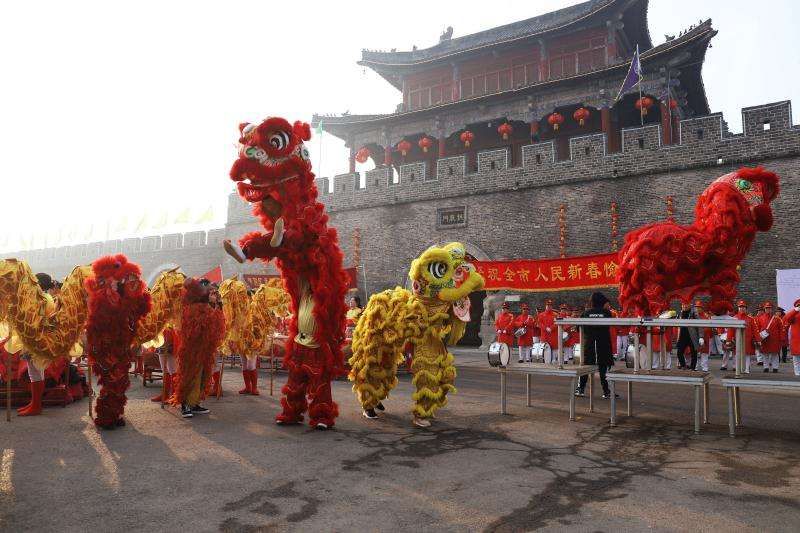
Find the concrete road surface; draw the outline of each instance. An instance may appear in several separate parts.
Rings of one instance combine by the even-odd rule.
[[[341,414],[334,431],[318,432],[305,426],[277,427],[272,421],[279,408],[278,387],[286,377],[278,375],[275,396],[269,397],[267,373],[260,374],[261,397],[238,396],[242,376],[235,370],[225,372],[225,398],[207,401],[211,414],[183,421],[174,409],[163,410],[146,399],[156,391],[133,382],[126,411],[127,428],[101,433],[88,421],[86,400],[64,408],[46,408],[43,417],[0,419],[0,531],[126,531],[247,532],[270,531],[615,531],[797,531],[800,523],[800,398],[791,395],[743,393],[744,426],[735,440],[727,435],[726,399],[721,388],[712,386],[711,424],[699,436],[692,434],[690,389],[640,385],[636,390],[636,418],[621,417],[619,427],[608,427],[608,403],[598,399],[596,413],[586,414],[586,399],[578,399],[578,421],[567,422],[567,382],[552,378],[536,379],[531,409],[524,406],[522,377],[510,380],[509,416],[499,415],[498,374],[482,364],[479,353],[459,368],[458,391],[428,431],[412,427],[409,413],[411,384],[405,375],[387,403],[388,413],[376,422],[363,418],[347,382],[336,382],[334,392]]]

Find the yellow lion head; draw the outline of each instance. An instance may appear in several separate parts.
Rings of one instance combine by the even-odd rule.
[[[413,292],[420,296],[435,298],[447,302],[457,302],[473,291],[481,290],[485,284],[482,277],[467,260],[464,244],[452,242],[441,247],[437,246],[432,246],[412,262],[409,277],[413,283]]]

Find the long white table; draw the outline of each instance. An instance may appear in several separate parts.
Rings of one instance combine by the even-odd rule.
[[[722,386],[726,389],[728,398],[728,415],[729,433],[731,437],[736,437],[736,426],[741,426],[741,400],[739,389],[743,388],[759,390],[787,390],[800,391],[800,377],[784,373],[763,373],[760,367],[755,367],[754,373],[738,375],[731,374],[724,376],[721,380]]]
[[[578,380],[583,376],[589,376],[588,384],[589,394],[589,412],[593,412],[593,376],[597,369],[595,365],[562,365],[558,366],[539,363],[531,363],[499,368],[500,378],[500,414],[507,414],[507,385],[508,375],[515,373],[525,375],[526,379],[526,406],[531,407],[532,375],[564,377],[570,378],[569,403],[569,421],[575,421],[575,390],[578,384]]]

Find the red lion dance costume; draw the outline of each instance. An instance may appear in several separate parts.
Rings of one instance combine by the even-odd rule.
[[[177,348],[178,372],[173,381],[174,393],[170,401],[174,405],[183,407],[185,417],[190,412],[208,412],[204,408],[200,408],[199,403],[204,396],[212,375],[216,353],[225,337],[225,323],[216,288],[206,280],[187,278],[184,283],[184,291],[181,324],[176,344]]]
[[[741,169],[718,178],[702,193],[696,205],[694,223],[686,226],[670,222],[654,223],[626,234],[624,246],[619,255],[620,302],[625,313],[654,316],[667,309],[672,297],[677,297],[683,302],[691,302],[696,294],[707,294],[711,296],[711,312],[721,314],[731,309],[731,301],[735,298],[739,279],[738,267],[750,248],[757,231],[769,231],[774,220],[770,204],[779,194],[779,177],[773,173],[758,167]]]
[[[86,329],[89,359],[101,389],[97,399],[95,424],[100,428],[109,429],[125,425],[122,415],[127,401],[125,393],[130,384],[128,371],[132,357],[131,348],[139,319],[150,311],[151,299],[142,280],[139,266],[129,262],[125,256],[121,255],[101,257],[92,264],[92,275],[86,279],[85,286],[88,296],[89,309]]]
[[[275,418],[278,424],[302,423],[304,413],[308,408],[311,426],[320,429],[332,428],[339,409],[332,399],[330,381],[344,372],[342,345],[344,337],[346,309],[344,299],[349,281],[342,268],[342,258],[336,231],[327,226],[328,219],[323,205],[319,203],[308,151],[302,142],[310,139],[310,129],[307,123],[296,122],[292,125],[282,118],[268,118],[258,125],[242,123],[239,156],[229,175],[237,184],[239,195],[254,206],[253,212],[267,233],[254,232],[246,235],[239,241],[240,248],[226,240],[224,248],[240,262],[259,258],[267,262],[274,258],[283,278],[284,285],[291,298],[293,315],[289,325],[289,341],[284,362],[289,371],[288,381],[282,390],[282,413]]]

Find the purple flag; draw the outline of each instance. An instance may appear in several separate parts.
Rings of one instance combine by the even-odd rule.
[[[629,70],[620,90],[618,95],[614,101],[618,101],[622,96],[633,88],[642,81],[641,67],[639,55],[639,50],[638,45],[633,56]]]

